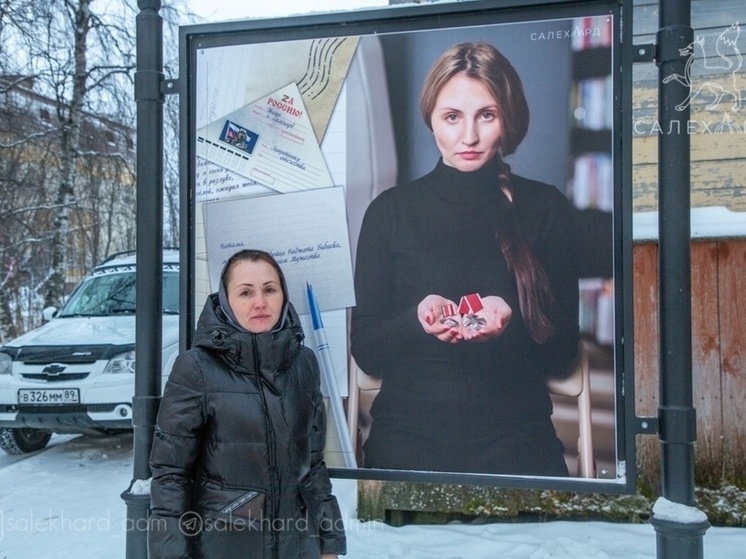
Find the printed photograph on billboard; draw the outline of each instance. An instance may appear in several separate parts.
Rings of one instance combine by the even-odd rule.
[[[543,487],[629,485],[629,445],[625,445],[625,355],[620,343],[629,317],[621,270],[628,253],[622,239],[626,223],[621,152],[620,15],[617,3],[591,2],[587,6],[545,9],[377,10],[346,22],[331,15],[191,27],[181,34],[188,61],[186,196],[191,219],[193,312],[197,317],[208,295],[217,291],[222,266],[238,249],[258,248],[272,253],[287,277],[289,297],[303,322],[306,344],[317,352],[327,404],[327,464],[338,477],[486,483]]]

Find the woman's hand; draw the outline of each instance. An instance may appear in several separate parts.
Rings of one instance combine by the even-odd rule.
[[[322,559],[338,559],[338,555],[336,554],[323,554],[321,558]]]
[[[453,318],[453,323],[440,321],[443,318],[442,307],[448,305],[457,306],[454,302],[439,295],[431,294],[422,299],[417,308],[417,313],[418,319],[424,331],[444,342],[451,343],[455,343],[463,340],[462,329],[460,323],[460,318],[457,314]]]
[[[502,297],[495,296],[482,297],[483,308],[476,315],[476,317],[485,319],[485,323],[478,329],[473,329],[466,326],[462,326],[461,331],[464,340],[477,341],[485,341],[490,338],[499,336],[503,333],[511,318],[512,314],[512,310]]]

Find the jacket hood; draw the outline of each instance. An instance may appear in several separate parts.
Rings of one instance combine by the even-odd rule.
[[[222,357],[235,372],[246,374],[259,374],[272,390],[277,393],[282,392],[282,373],[288,369],[302,346],[304,335],[297,313],[291,303],[286,303],[285,316],[281,321],[281,326],[271,332],[259,333],[251,333],[229,322],[220,302],[218,293],[213,293],[208,299],[198,321],[194,337],[194,346],[208,349]]]

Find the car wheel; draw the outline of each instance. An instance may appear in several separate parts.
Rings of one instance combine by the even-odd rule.
[[[13,455],[18,455],[32,452],[40,450],[46,447],[51,437],[52,433],[48,430],[25,428],[0,428],[0,447],[7,453]]]

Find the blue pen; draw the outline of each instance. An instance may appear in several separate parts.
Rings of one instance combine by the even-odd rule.
[[[329,396],[333,417],[346,466],[350,468],[357,467],[349,433],[346,428],[346,419],[342,405],[342,401],[338,389],[331,356],[331,351],[327,339],[319,307],[312,285],[307,281],[307,296],[314,333],[317,345],[318,354],[320,358],[322,390]]]

